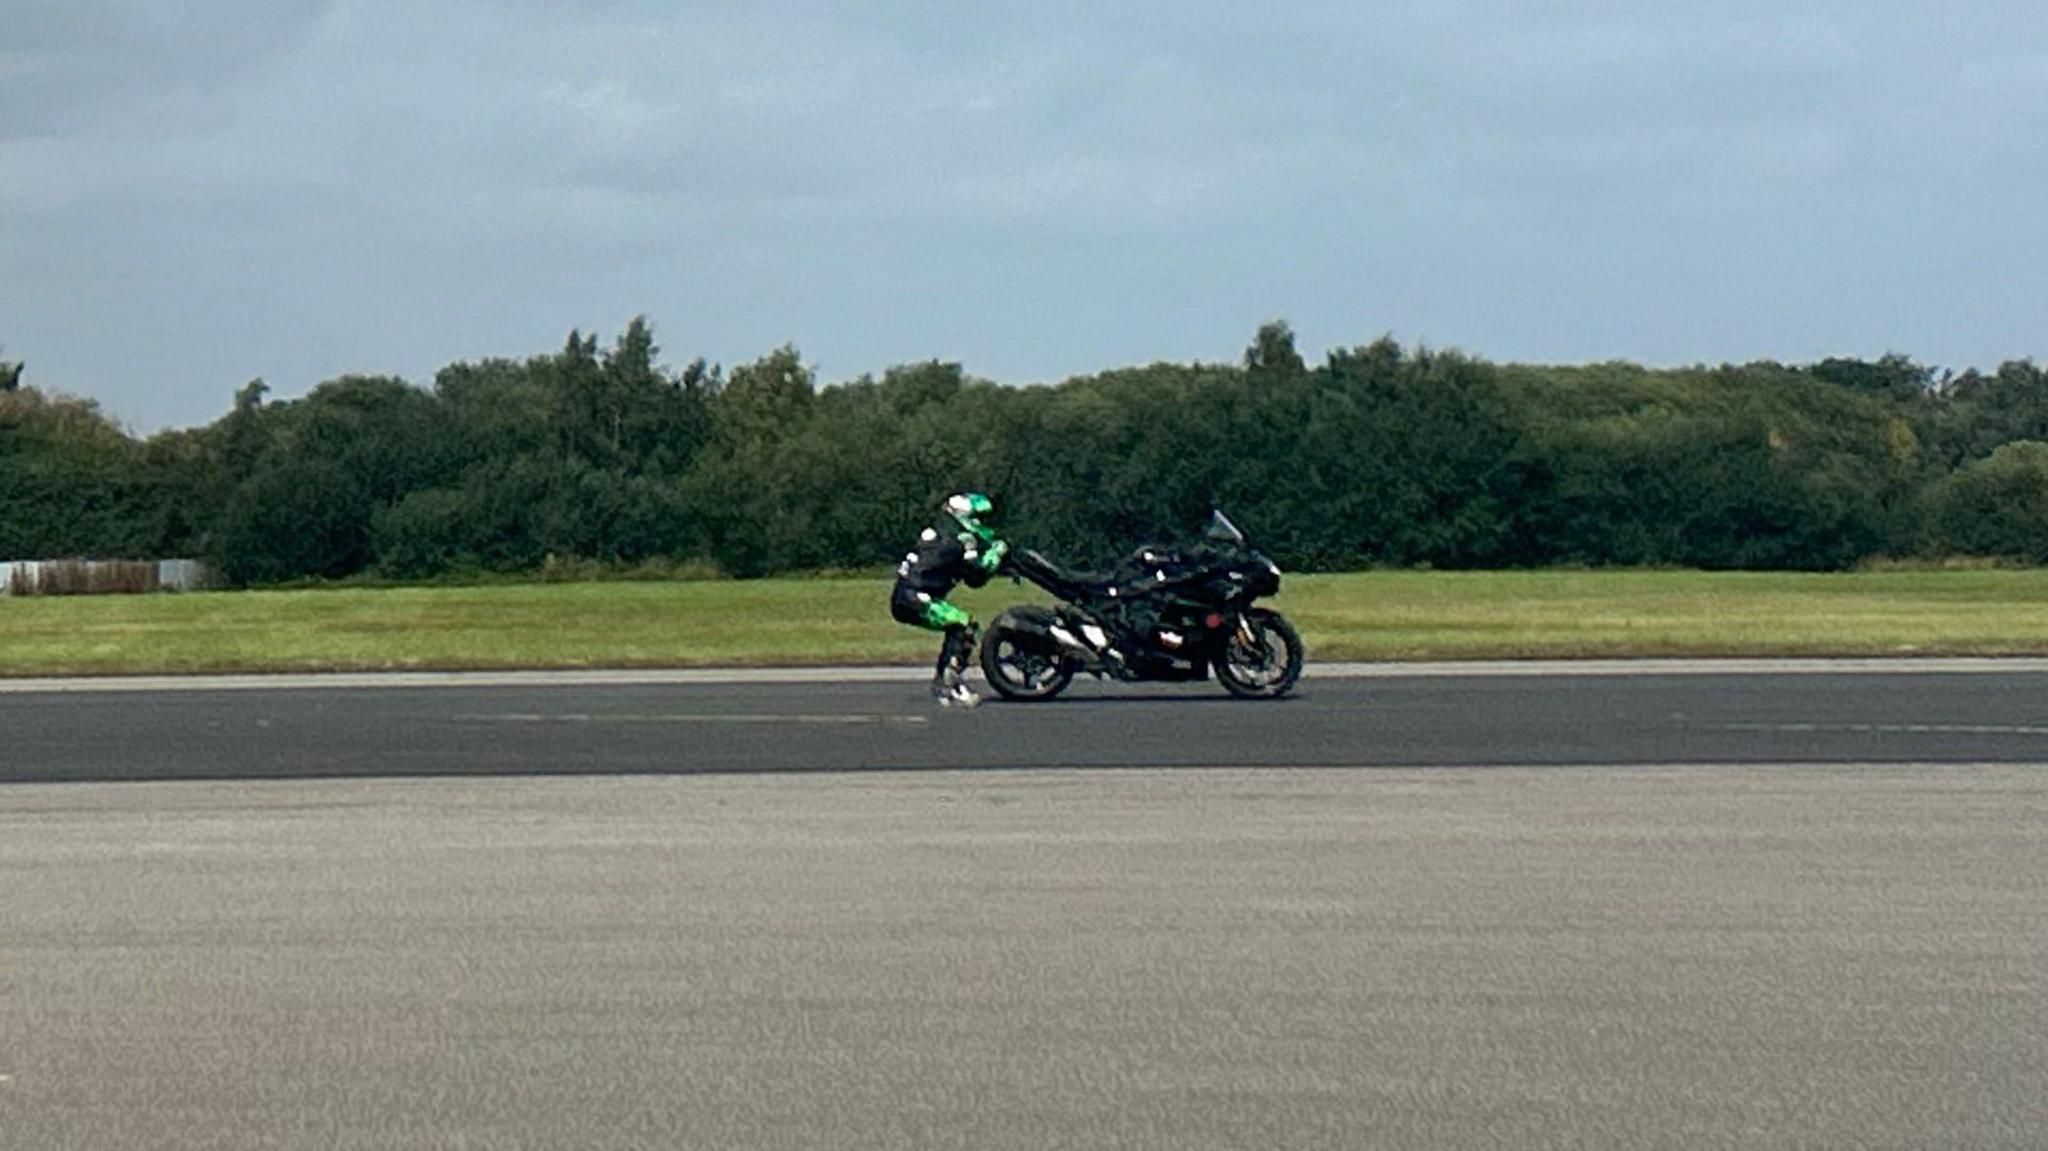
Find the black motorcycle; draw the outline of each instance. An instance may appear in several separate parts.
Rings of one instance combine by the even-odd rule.
[[[1230,694],[1245,698],[1278,698],[1294,688],[1303,667],[1303,648],[1297,632],[1278,612],[1253,606],[1256,600],[1279,592],[1280,569],[1250,545],[1241,531],[1218,509],[1200,540],[1190,545],[1158,545],[1140,549],[1109,572],[1068,571],[1035,551],[1014,552],[1006,561],[1006,573],[1037,585],[1061,602],[1053,608],[1026,604],[1008,607],[990,623],[980,650],[980,664],[992,689],[1008,700],[1043,701],[1059,695],[1077,673],[1124,681],[1205,681],[1212,671]]]

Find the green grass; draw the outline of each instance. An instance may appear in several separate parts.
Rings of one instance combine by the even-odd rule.
[[[835,578],[730,582],[541,584],[419,588],[361,588],[62,599],[0,599],[0,676],[170,672],[613,667],[925,662],[936,649],[935,637],[894,624],[886,615],[886,580]],[[1314,659],[1439,659],[1648,656],[2048,654],[2048,571],[1896,569],[1834,574],[1648,571],[1390,572],[1291,577],[1276,605],[1297,622]],[[1006,581],[959,597],[983,619],[1024,594]]]

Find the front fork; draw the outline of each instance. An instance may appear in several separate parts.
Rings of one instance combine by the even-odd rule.
[[[1248,612],[1240,611],[1236,617],[1235,641],[1257,661],[1257,666],[1262,670],[1272,661],[1273,655],[1270,645],[1266,642],[1263,632],[1252,627]]]

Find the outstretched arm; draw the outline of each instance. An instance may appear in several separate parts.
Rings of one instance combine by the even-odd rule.
[[[964,578],[970,587],[982,587],[1002,565],[1008,553],[1008,546],[1005,541],[996,540],[984,545],[972,535],[964,534],[960,538],[965,551],[965,565]]]
[[[1000,570],[1008,554],[1009,548],[1007,541],[999,539],[990,543],[981,553],[977,562],[988,572],[992,574]]]

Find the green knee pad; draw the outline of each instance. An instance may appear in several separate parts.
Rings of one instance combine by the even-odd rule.
[[[944,600],[933,600],[924,606],[924,621],[926,626],[935,630],[945,630],[954,627],[966,627],[972,625],[972,617],[970,613]]]

